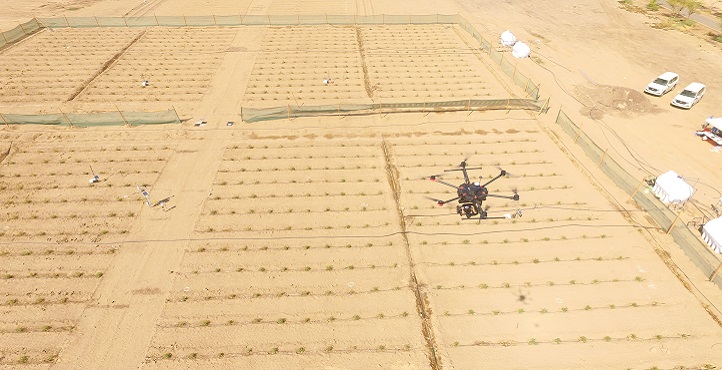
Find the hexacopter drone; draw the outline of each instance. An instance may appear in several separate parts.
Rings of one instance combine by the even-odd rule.
[[[489,197],[493,197],[513,200],[518,202],[519,196],[515,189],[512,196],[493,194],[488,193],[487,186],[498,179],[507,175],[507,171],[501,169],[500,174],[483,184],[479,182],[471,182],[468,175],[467,170],[480,169],[482,167],[467,167],[466,159],[456,168],[443,171],[445,172],[462,171],[464,178],[464,183],[457,186],[440,179],[440,175],[429,176],[429,180],[457,189],[457,196],[448,200],[442,200],[431,198],[440,206],[459,200],[456,209],[457,213],[461,216],[469,219],[479,214],[479,219],[500,219],[509,218],[510,215],[494,217],[489,217],[486,209],[482,208],[483,202]],[[521,217],[521,210],[518,209],[513,217]]]

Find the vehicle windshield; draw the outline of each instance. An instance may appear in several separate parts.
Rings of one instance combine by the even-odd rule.
[[[695,98],[696,96],[697,95],[693,92],[688,90],[684,90],[679,94],[682,96],[686,97]]]
[[[660,85],[665,86],[668,84],[668,81],[661,78],[658,78],[654,80],[653,83],[656,84]]]

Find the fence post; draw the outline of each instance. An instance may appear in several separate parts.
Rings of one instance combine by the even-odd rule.
[[[382,14],[382,24],[385,25],[385,14]]]
[[[9,124],[8,123],[2,114],[0,112],[0,117],[7,127],[9,127]]]
[[[187,16],[183,15],[184,23],[186,27],[188,26],[187,23],[186,17]]]
[[[584,122],[582,122],[578,128],[576,137],[575,138],[574,142],[576,143],[580,136],[581,132]]]
[[[471,98],[469,98],[468,101],[467,107],[467,111],[470,111]]]
[[[628,200],[628,201],[633,199],[634,195],[636,195],[636,194],[645,182],[644,178],[636,188],[634,192],[631,194]]]
[[[422,113],[425,113],[426,101],[426,96],[424,96],[423,106],[422,111]]]
[[[73,125],[72,123],[67,116],[62,110],[63,109],[59,109],[59,112],[60,110],[62,116],[68,123],[70,127],[73,127]]]
[[[159,21],[156,14],[154,14],[154,17],[156,21],[157,26],[161,26],[159,24]]]
[[[121,118],[124,122],[126,126],[130,126],[130,125],[118,107],[117,104],[114,104]]]
[[[67,16],[63,15],[64,18],[68,27],[72,28],[69,23],[68,18],[67,20]]]
[[[542,106],[539,112],[537,113],[540,114],[545,110],[543,109],[546,109],[547,108],[550,100],[550,97],[548,97],[544,104]]]
[[[215,15],[212,15],[213,20],[214,22],[214,26],[217,26],[217,24],[216,20]]]
[[[292,119],[290,117],[290,104],[287,104],[287,114],[288,120]]]
[[[96,22],[96,26],[99,27],[100,27],[99,22],[97,18],[98,17],[94,15],[94,18]]]
[[[5,43],[6,44],[8,44],[7,38],[6,37],[4,33],[5,32],[0,32],[0,33],[2,36]]]
[[[681,209],[677,214],[677,215],[673,222],[667,230],[666,230],[665,234],[669,234],[676,224],[680,217],[682,213]]]
[[[27,35],[27,32],[25,31],[23,25],[22,27],[22,23],[19,24],[19,25],[24,34]]]
[[[174,106],[173,104],[172,107],[172,108],[180,124],[182,122],[179,116],[175,107]]]
[[[341,114],[340,111],[341,113],[340,107],[340,103],[338,103],[338,109],[337,113],[340,115]]]
[[[510,111],[510,95],[507,100],[507,113],[511,112]]]
[[[124,21],[126,27],[128,27],[127,21],[125,17],[123,16],[122,18]]]
[[[243,114],[243,108],[241,105],[240,110],[241,118],[242,122],[246,122],[245,121]]]
[[[598,164],[598,168],[600,168],[607,154],[608,150],[609,149],[606,149],[603,154],[601,158],[600,157],[600,162]]]
[[[720,263],[720,265],[716,268],[712,274],[709,279],[710,282],[712,282],[722,268],[722,263]]]

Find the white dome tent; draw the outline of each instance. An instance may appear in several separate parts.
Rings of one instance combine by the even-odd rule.
[[[520,41],[519,41],[514,44],[514,45],[512,49],[512,55],[516,58],[528,58],[530,54],[530,47],[524,43]]]
[[[505,30],[501,35],[500,38],[500,42],[502,46],[506,47],[510,47],[514,45],[517,41],[516,37],[509,30]]]
[[[671,170],[657,177],[653,190],[654,194],[665,204],[674,203],[685,203],[694,193],[694,188],[686,182],[685,182],[683,178],[674,171]]]
[[[702,229],[702,237],[713,250],[718,254],[722,253],[722,218],[717,218],[707,222]]]

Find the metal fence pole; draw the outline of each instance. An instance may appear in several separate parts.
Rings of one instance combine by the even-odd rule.
[[[682,213],[682,211],[679,211],[676,216],[674,220],[670,226],[666,231],[665,234],[669,234],[674,227],[677,222],[679,219]]]
[[[0,112],[0,117],[7,127],[9,127],[9,124],[8,123],[2,114]]]
[[[722,263],[720,263],[720,265],[716,268],[712,274],[709,279],[709,280],[711,283],[718,274],[722,268]]]

